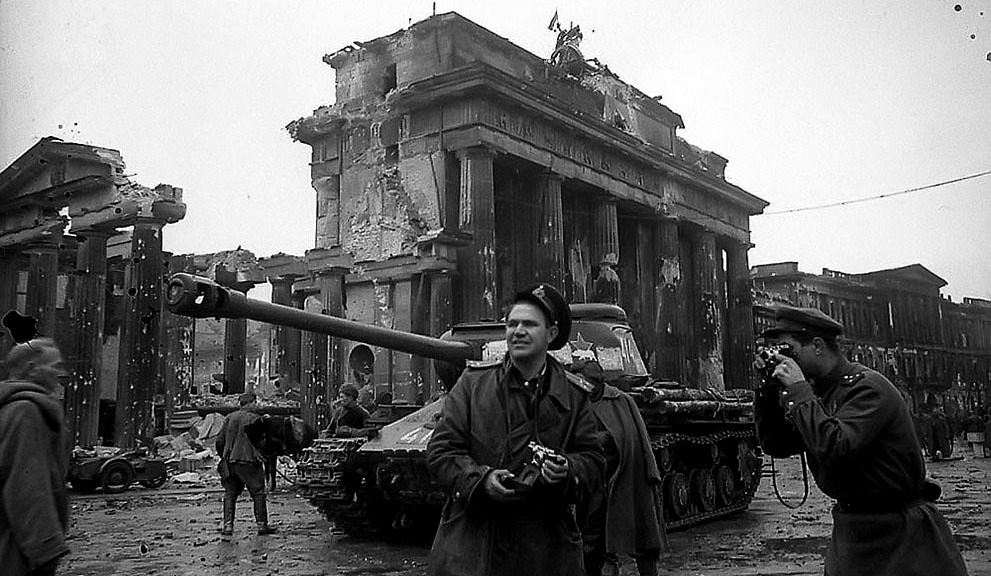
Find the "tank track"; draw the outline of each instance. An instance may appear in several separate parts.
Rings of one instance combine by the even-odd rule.
[[[443,493],[432,494],[416,489],[400,489],[387,495],[378,492],[367,494],[368,490],[378,490],[379,485],[390,484],[380,475],[393,471],[401,471],[403,476],[412,477],[411,471],[416,469],[423,455],[417,451],[391,450],[383,454],[389,460],[372,465],[372,473],[380,476],[372,487],[368,486],[368,479],[360,476],[348,463],[365,441],[360,438],[331,438],[316,440],[312,446],[306,449],[297,467],[299,493],[348,535],[363,537],[390,538],[423,538],[428,531],[431,536],[438,520]]]
[[[757,490],[761,472],[761,456],[753,428],[723,431],[698,435],[662,432],[648,429],[652,439],[652,447],[662,475],[661,489],[663,497],[666,529],[670,531],[680,529],[747,509]],[[732,493],[720,495],[715,485],[717,473],[711,473],[718,468],[728,468],[732,473]],[[732,452],[727,449],[731,444],[737,448]]]

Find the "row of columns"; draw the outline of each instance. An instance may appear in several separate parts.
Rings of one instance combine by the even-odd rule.
[[[634,252],[626,259],[640,271],[651,271],[655,282],[640,277],[622,302],[636,301],[640,318],[632,319],[653,349],[655,376],[686,382],[696,382],[700,387],[722,389],[728,379],[738,387],[750,387],[749,366],[753,348],[752,317],[747,244],[720,238],[710,231],[672,219],[661,219],[638,226]],[[457,151],[460,164],[459,227],[473,237],[470,245],[459,249],[458,260],[464,321],[497,318],[495,249],[493,153],[481,146]],[[565,269],[561,177],[554,174],[541,174],[537,186],[539,214],[535,263],[544,278],[561,288]],[[615,198],[597,202],[593,213],[592,262],[599,263],[608,253],[620,256],[619,213]],[[682,243],[689,240],[691,262],[682,262]],[[726,253],[724,269],[722,251]]]
[[[54,337],[62,351],[70,372],[64,400],[67,427],[72,444],[87,447],[96,446],[99,435],[100,376],[103,369],[107,283],[108,239],[117,232],[115,228],[92,228],[76,233],[75,268],[68,271],[66,307],[72,330],[60,331],[56,328],[58,291],[60,271],[59,258],[64,236],[58,232],[42,242],[6,247],[0,277],[0,307],[4,312],[18,308],[17,283],[26,267],[27,277],[23,313],[37,319],[37,330],[40,335]],[[129,260],[125,263],[124,287],[117,383],[115,441],[116,446],[133,447],[154,433],[154,401],[164,390],[160,367],[163,281],[164,277],[161,232],[164,221],[153,218],[139,218],[134,221]],[[4,339],[6,348],[10,346],[10,339]]]

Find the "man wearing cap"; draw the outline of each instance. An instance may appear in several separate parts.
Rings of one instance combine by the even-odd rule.
[[[963,560],[944,517],[924,496],[934,499],[925,486],[925,467],[909,410],[898,391],[882,374],[845,359],[836,342],[844,327],[817,309],[786,307],[776,310],[776,324],[761,335],[769,341],[790,346],[790,350],[774,356],[776,363],[770,378],[758,392],[755,403],[757,430],[764,451],[774,457],[786,457],[804,452],[818,487],[837,502],[832,511],[834,523],[831,541],[824,560],[826,576],[869,575],[966,575]]]
[[[233,534],[236,505],[236,501],[246,487],[252,499],[258,535],[273,534],[277,530],[268,523],[264,468],[264,457],[254,443],[249,438],[247,430],[261,418],[256,412],[256,395],[250,392],[239,395],[239,409],[226,417],[216,441],[217,454],[221,455],[221,482],[224,489],[223,522],[221,535],[228,536]]]
[[[540,284],[517,294],[506,318],[507,353],[502,360],[465,370],[446,398],[441,418],[427,446],[427,462],[433,478],[448,495],[428,562],[428,575],[513,575],[518,574],[571,575],[583,573],[582,542],[571,508],[587,490],[599,489],[604,460],[588,396],[593,387],[584,378],[569,373],[546,352],[564,347],[569,339],[571,320],[569,307],[562,296],[548,284]],[[541,460],[529,446],[534,442],[555,452]]]

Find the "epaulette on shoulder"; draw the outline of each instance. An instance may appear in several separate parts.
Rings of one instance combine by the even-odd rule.
[[[841,384],[847,386],[853,385],[861,380],[867,375],[867,371],[863,371],[843,376],[841,380]]]
[[[502,364],[502,360],[497,358],[491,358],[484,360],[469,360],[465,363],[468,369],[486,369],[500,366]]]
[[[587,393],[591,393],[594,389],[594,385],[584,377],[578,374],[566,371],[565,374],[568,381],[575,386]]]

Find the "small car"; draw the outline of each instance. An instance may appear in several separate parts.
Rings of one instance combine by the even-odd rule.
[[[76,450],[71,459],[68,472],[69,484],[78,492],[92,492],[99,488],[105,493],[119,493],[128,489],[134,481],[148,488],[156,488],[164,485],[168,477],[165,461],[159,458],[149,457],[146,447],[131,452],[111,454],[104,451],[94,451]]]

